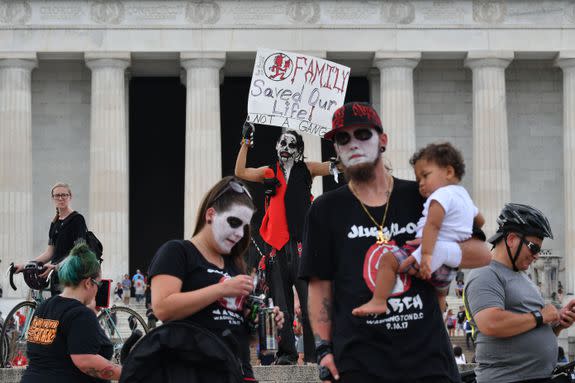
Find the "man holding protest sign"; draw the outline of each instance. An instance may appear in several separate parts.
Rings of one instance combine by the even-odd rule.
[[[304,330],[304,362],[315,362],[315,349],[307,312],[307,283],[297,279],[304,219],[311,202],[311,187],[313,177],[329,175],[330,162],[318,162],[304,161],[304,143],[301,135],[294,131],[288,131],[282,134],[276,144],[277,157],[271,165],[247,169],[246,164],[248,150],[253,143],[254,131],[253,125],[246,121],[244,126],[242,143],[236,162],[235,175],[248,181],[265,183],[266,189],[266,210],[260,229],[261,238],[271,247],[271,252],[260,261],[260,268],[265,268],[267,275],[267,283],[274,301],[286,315],[286,323],[292,323],[294,318],[294,296],[293,287],[295,287],[301,307],[302,322]],[[276,364],[296,364],[298,357],[292,325],[282,328]]]
[[[304,142],[298,131],[322,136],[330,128],[333,111],[343,104],[350,72],[349,68],[323,59],[296,53],[259,48],[255,61],[248,101],[248,119],[244,125],[242,144],[236,162],[235,175],[246,180],[265,183],[266,189],[266,211],[260,229],[261,238],[271,247],[271,252],[262,259],[259,268],[265,269],[267,285],[275,302],[285,314],[287,323],[292,323],[294,318],[294,285],[300,302],[304,337],[304,361],[315,362],[313,337],[307,314],[307,283],[297,279],[304,221],[311,202],[311,186],[314,177],[328,175],[337,170],[328,162],[318,162],[304,161]],[[271,125],[285,129],[276,143],[277,157],[266,166],[246,169],[247,151],[253,144],[254,124]],[[283,326],[276,364],[295,364],[298,358],[292,326]]]

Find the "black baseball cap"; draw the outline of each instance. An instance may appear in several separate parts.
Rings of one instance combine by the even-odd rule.
[[[332,129],[324,135],[324,138],[331,140],[334,134],[339,130],[349,127],[363,126],[375,128],[380,134],[383,132],[381,121],[377,113],[369,103],[361,102],[349,102],[337,109],[334,113],[332,119]]]

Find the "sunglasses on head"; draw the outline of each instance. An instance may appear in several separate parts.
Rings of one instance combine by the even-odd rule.
[[[231,190],[239,194],[245,193],[251,199],[253,198],[245,186],[239,182],[234,180],[231,180],[216,196],[213,200],[213,202],[217,201],[223,195],[230,190]]]
[[[526,238],[521,238],[522,243],[525,244],[528,249],[533,256],[541,252],[541,247],[538,245],[532,242],[525,239]]]
[[[353,135],[357,140],[362,141],[366,141],[370,139],[373,135],[373,130],[369,128],[360,128],[362,129],[357,129],[353,131]],[[351,136],[349,132],[345,131],[341,131],[334,134],[334,140],[336,144],[342,146],[348,144],[351,140]]]

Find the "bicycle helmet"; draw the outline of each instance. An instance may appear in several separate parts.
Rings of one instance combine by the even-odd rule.
[[[533,207],[527,205],[514,203],[507,203],[502,210],[497,220],[499,227],[496,233],[488,241],[494,246],[510,232],[517,233],[523,238],[527,236],[534,236],[543,239],[547,237],[553,239],[553,236],[549,221],[541,211]],[[514,271],[518,271],[515,265],[515,261],[521,249],[523,241],[519,246],[514,257],[512,256],[509,248],[506,243],[508,254],[513,266]]]
[[[541,211],[528,205],[513,203],[507,203],[502,210],[497,220],[499,227],[496,233],[487,241],[495,245],[503,236],[509,232],[516,232],[528,236],[535,236],[542,239],[547,237],[553,239],[553,236],[549,221]]]
[[[48,287],[49,283],[48,279],[44,277],[39,276],[45,271],[43,263],[35,261],[29,261],[25,266],[23,272],[25,282],[31,289],[38,290],[42,290]]]

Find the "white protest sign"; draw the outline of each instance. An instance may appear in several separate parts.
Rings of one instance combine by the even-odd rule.
[[[301,54],[277,50],[263,49],[258,49],[249,93],[248,106],[248,120],[253,123],[277,126],[311,134],[322,136],[331,129],[331,119],[335,110],[343,105],[350,73],[350,68],[322,59]]]

